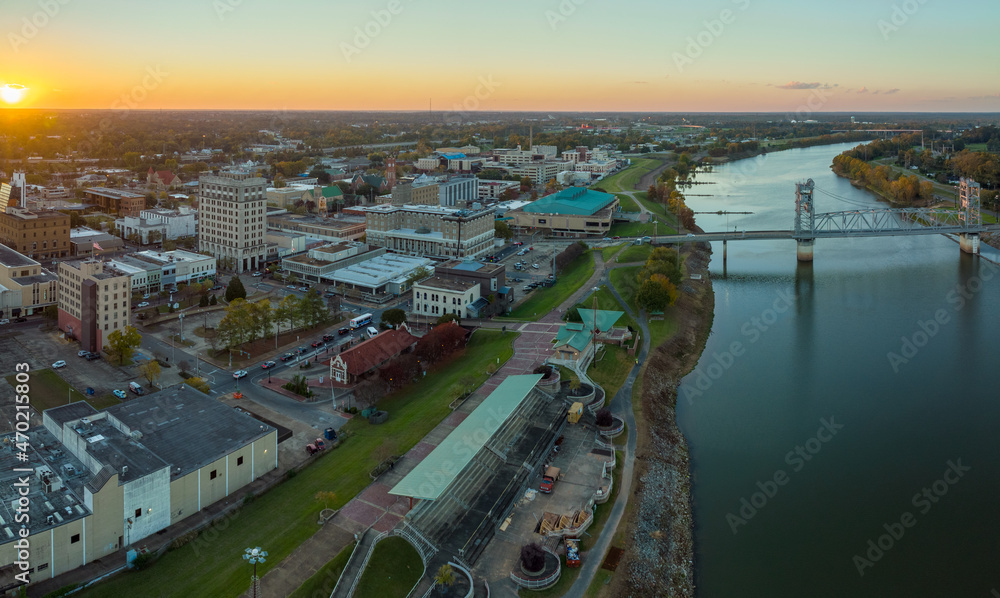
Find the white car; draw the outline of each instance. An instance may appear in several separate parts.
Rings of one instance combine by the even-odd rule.
[[[4,319],[0,319],[0,325],[5,325],[10,323],[10,320],[5,318]]]
[[[252,275],[252,277],[258,277],[262,276],[262,273],[258,271],[259,272],[254,272]]]
[[[288,287],[286,288],[293,290],[297,290],[297,288],[295,285],[291,284],[286,286]]]
[[[64,367],[67,365],[65,361],[64,360],[60,360],[53,363],[52,366],[53,369],[59,369]]]
[[[234,375],[234,379],[239,379],[247,376],[248,372],[245,370],[239,370],[235,372],[234,371],[233,377]]]
[[[140,308],[146,307],[150,305],[149,302],[145,302],[145,301],[138,304],[137,307]]]
[[[309,287],[305,286],[303,286],[298,288],[299,291],[305,292],[309,290]]]
[[[150,297],[150,295],[148,294],[144,294],[142,298],[148,300]]]
[[[82,350],[78,351],[78,357],[86,357],[90,352],[86,350]]]
[[[532,268],[537,270],[538,268],[539,270],[539,266],[538,264],[534,264],[533,263]]]

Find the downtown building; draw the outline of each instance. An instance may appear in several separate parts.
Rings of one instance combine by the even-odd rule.
[[[93,352],[100,352],[109,334],[115,330],[121,330],[130,325],[130,314],[131,278],[129,274],[101,261],[92,259],[59,262],[58,274],[58,327],[70,337],[80,340],[82,349]]]
[[[201,177],[199,188],[199,250],[213,255],[217,260],[220,268],[230,269],[238,274],[263,268],[266,260],[266,193],[267,184],[265,179],[256,176],[245,170],[235,170]]]
[[[492,210],[458,210],[441,206],[411,205],[403,206],[381,205],[366,208],[366,242],[375,247],[383,247],[392,252],[432,257],[449,258],[475,257],[492,249],[495,233],[494,214]]]
[[[0,243],[32,259],[47,260],[69,256],[71,251],[70,242],[70,216],[64,213],[50,210],[32,211],[10,206],[5,212],[0,212]]]

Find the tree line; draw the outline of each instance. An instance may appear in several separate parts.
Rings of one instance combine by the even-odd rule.
[[[274,331],[280,332],[283,324],[287,324],[290,331],[298,326],[309,328],[328,322],[331,316],[325,301],[315,289],[310,289],[301,300],[296,295],[289,295],[282,299],[278,306],[274,307],[267,298],[256,302],[249,302],[242,298],[236,298],[225,308],[225,315],[220,322],[217,330],[218,338],[224,348],[232,349],[268,336]]]

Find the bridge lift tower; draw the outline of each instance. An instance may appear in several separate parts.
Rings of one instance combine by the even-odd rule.
[[[815,238],[814,234],[815,228],[815,208],[813,199],[814,181],[810,178],[804,183],[796,183],[796,207],[794,229],[794,237],[797,242],[797,259],[801,262],[812,262]]]
[[[980,197],[981,185],[972,179],[962,177],[960,181],[959,190],[959,220],[962,226],[969,228],[982,228],[981,204]],[[960,248],[963,252],[974,254],[980,254],[979,247],[980,238],[979,233],[959,233]]]

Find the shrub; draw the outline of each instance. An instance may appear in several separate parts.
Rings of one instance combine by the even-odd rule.
[[[520,559],[522,567],[529,572],[539,572],[544,569],[545,559],[545,553],[541,546],[537,543],[531,543],[522,547],[520,554]]]
[[[601,409],[596,412],[596,424],[601,427],[606,427],[612,425],[613,421],[613,417],[611,413],[608,409]]]

